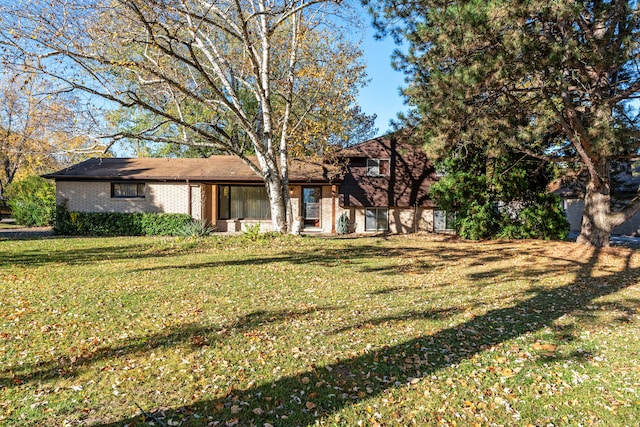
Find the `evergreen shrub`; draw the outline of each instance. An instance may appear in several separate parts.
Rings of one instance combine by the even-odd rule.
[[[54,230],[57,234],[83,236],[137,236],[141,235],[152,236],[175,236],[184,234],[184,229],[193,222],[192,217],[186,214],[141,213],[97,212],[82,212],[68,211],[65,203],[57,206]]]

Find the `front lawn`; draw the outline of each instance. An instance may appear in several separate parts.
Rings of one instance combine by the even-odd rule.
[[[0,424],[13,426],[110,425],[201,426],[410,426],[564,425],[637,426],[640,419],[640,251],[622,248],[594,251],[566,242],[464,242],[433,236],[352,239],[280,238],[250,242],[239,237],[190,240],[171,238],[91,238],[0,241]]]
[[[12,221],[4,221],[0,220],[0,230],[5,229],[16,229],[24,227],[20,225],[19,225]]]

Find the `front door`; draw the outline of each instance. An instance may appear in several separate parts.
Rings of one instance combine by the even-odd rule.
[[[322,187],[303,187],[302,210],[304,221],[304,228],[321,228],[321,207]]]

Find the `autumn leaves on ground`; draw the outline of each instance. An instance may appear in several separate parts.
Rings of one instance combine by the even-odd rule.
[[[637,425],[640,418],[640,344],[637,338],[640,303],[640,251],[622,248],[594,251],[568,242],[467,242],[431,236],[352,239],[266,238],[253,241],[240,237],[195,240],[152,238],[5,240],[0,243],[0,424],[21,426],[42,425],[270,426],[541,425]]]

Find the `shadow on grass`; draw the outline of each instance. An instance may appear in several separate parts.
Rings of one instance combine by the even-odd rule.
[[[135,269],[131,271],[132,273],[171,269],[180,270],[251,266],[272,265],[276,263],[284,263],[298,265],[311,265],[329,268],[346,265],[358,272],[389,275],[406,274],[423,274],[440,267],[453,265],[460,261],[465,261],[470,258],[476,259],[476,266],[489,265],[508,256],[518,256],[517,249],[509,248],[507,244],[489,244],[477,245],[460,243],[456,246],[441,250],[436,254],[438,261],[427,263],[424,259],[434,257],[433,247],[406,246],[394,248],[373,244],[362,244],[363,237],[356,243],[345,246],[315,247],[310,250],[302,250],[298,247],[282,251],[274,256],[249,256],[242,254],[230,259],[217,259],[214,254],[211,261],[194,263],[182,262],[178,264],[160,265]],[[546,270],[530,271],[530,277],[547,274]],[[487,277],[506,273],[502,269],[495,273],[487,272]],[[537,250],[532,248],[531,253],[536,254]],[[398,259],[405,262],[399,264]]]
[[[64,239],[51,238],[54,246],[47,248],[37,247],[21,250],[8,250],[0,248],[0,266],[22,265],[31,267],[52,264],[81,265],[95,261],[108,260],[129,260],[135,254],[136,259],[160,257],[170,255],[150,251],[151,247],[149,243],[123,243],[100,246],[95,245],[66,247],[61,246]],[[129,239],[122,239],[118,242],[129,242]],[[82,240],[91,238],[78,238]]]
[[[207,345],[213,345],[218,341],[224,340],[227,335],[234,332],[250,331],[266,324],[284,322],[290,319],[311,314],[316,312],[336,310],[331,307],[312,307],[302,310],[258,310],[239,317],[235,322],[217,327],[213,326],[205,327],[197,323],[189,323],[176,328],[150,335],[123,339],[119,345],[94,347],[79,354],[63,356],[34,364],[22,364],[14,366],[3,366],[0,372],[0,390],[5,387],[15,387],[32,381],[43,382],[64,377],[75,377],[81,372],[106,359],[127,357],[134,354],[148,352],[158,348],[185,345],[196,347]]]
[[[377,396],[392,388],[405,385],[413,379],[429,376],[442,369],[458,364],[472,356],[504,342],[548,326],[565,314],[588,309],[596,298],[612,294],[636,283],[640,274],[640,269],[630,267],[631,252],[627,254],[626,269],[622,272],[612,272],[594,277],[593,273],[600,254],[593,250],[576,271],[576,282],[553,289],[539,288],[524,300],[510,307],[491,310],[466,322],[430,335],[424,336],[325,366],[312,368],[300,374],[253,386],[243,390],[236,390],[221,398],[201,400],[189,405],[146,415],[180,419],[187,425],[255,425],[294,426],[311,424],[361,400]],[[141,416],[100,424],[105,427],[140,423]],[[429,316],[429,313],[411,312],[407,316]],[[251,408],[262,408],[257,414]],[[590,357],[586,354],[575,357]]]

